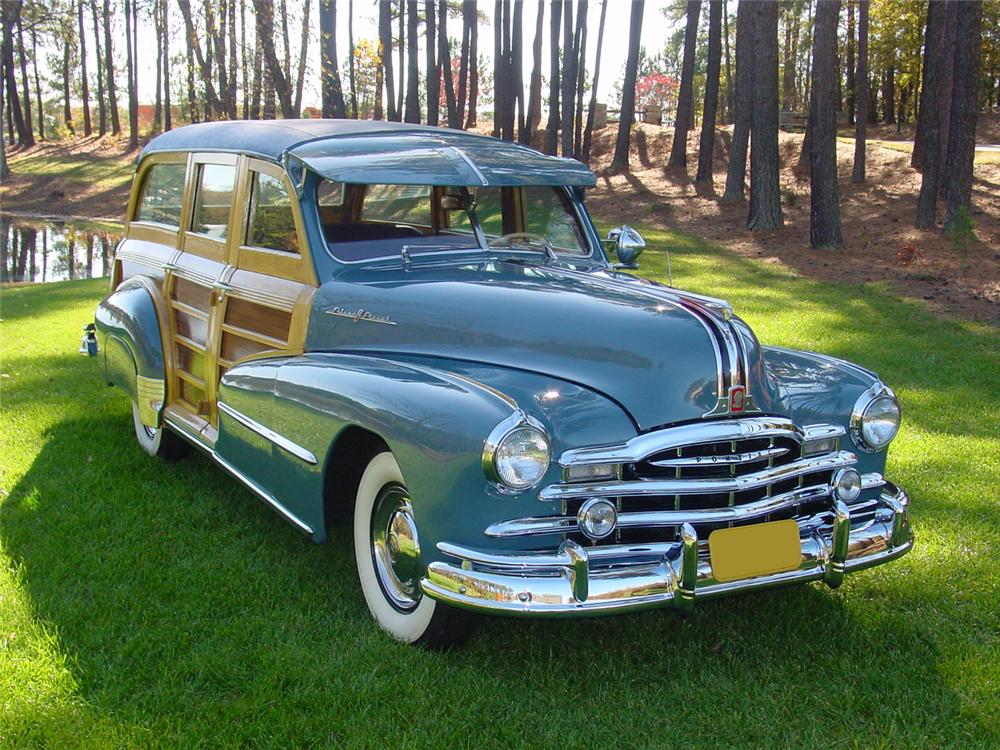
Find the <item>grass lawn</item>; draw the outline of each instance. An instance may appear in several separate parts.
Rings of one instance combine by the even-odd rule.
[[[917,547],[897,563],[850,576],[836,592],[815,584],[702,604],[688,620],[666,611],[595,620],[539,622],[487,619],[467,647],[447,654],[429,653],[392,643],[371,624],[354,576],[349,534],[343,529],[325,546],[313,546],[200,455],[172,465],[147,458],[134,444],[128,406],[120,394],[99,384],[95,364],[76,354],[80,331],[106,287],[104,280],[2,290],[0,448],[0,746],[5,747],[413,747],[620,747],[999,747],[1000,741],[1000,409],[1000,354],[996,329],[943,321],[872,286],[838,286],[801,279],[776,266],[734,258],[696,240],[648,231],[651,248],[670,244],[677,285],[730,299],[766,342],[823,351],[873,367],[901,396],[905,425],[890,454],[889,475],[912,494]],[[643,274],[665,278],[663,254],[649,249],[642,260]]]

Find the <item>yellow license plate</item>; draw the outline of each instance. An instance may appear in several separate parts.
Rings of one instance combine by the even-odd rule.
[[[714,579],[724,582],[771,574],[795,569],[799,567],[801,557],[799,527],[793,519],[784,520],[742,527],[720,529],[712,532],[709,537],[709,547]]]

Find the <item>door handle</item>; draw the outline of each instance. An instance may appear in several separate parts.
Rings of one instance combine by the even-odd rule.
[[[223,282],[215,282],[212,287],[213,291],[211,298],[212,305],[214,306],[222,303],[226,295],[233,290],[232,286]]]

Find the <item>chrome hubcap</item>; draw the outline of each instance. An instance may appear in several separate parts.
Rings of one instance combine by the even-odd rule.
[[[419,542],[410,500],[404,488],[398,485],[387,485],[379,494],[372,512],[371,542],[373,559],[380,586],[392,606],[401,611],[409,611],[416,607],[421,597],[419,577],[421,571]]]

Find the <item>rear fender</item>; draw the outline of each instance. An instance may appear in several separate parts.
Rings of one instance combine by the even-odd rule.
[[[166,339],[162,298],[154,281],[146,277],[136,276],[123,282],[98,305],[95,315],[99,351],[103,352],[104,376],[108,384],[120,387],[139,407],[141,422],[150,427],[158,427],[166,397],[165,359],[163,343]]]

